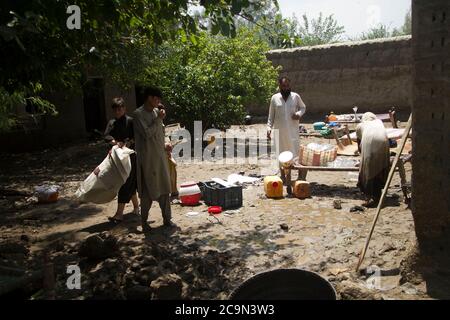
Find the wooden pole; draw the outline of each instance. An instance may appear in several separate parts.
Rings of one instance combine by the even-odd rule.
[[[361,265],[363,261],[371,239],[373,232],[381,211],[381,208],[384,203],[385,198],[394,174],[396,168],[402,152],[406,143],[407,138],[411,129],[412,119],[412,115],[410,115],[407,125],[400,144],[397,149],[395,158],[393,162],[384,188],[380,199],[378,204],[376,214],[373,221],[372,226],[366,241],[365,245],[362,250],[360,254],[359,260],[356,268],[356,272],[358,272]]]

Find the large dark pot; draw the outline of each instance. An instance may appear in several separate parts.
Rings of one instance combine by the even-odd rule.
[[[300,269],[280,269],[261,273],[252,277],[239,286],[230,296],[230,300],[336,300],[336,292],[332,285],[322,277],[316,273]]]

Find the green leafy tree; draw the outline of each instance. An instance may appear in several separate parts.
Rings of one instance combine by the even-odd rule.
[[[392,34],[390,30],[389,31],[389,27],[383,24],[379,24],[378,26],[374,27],[373,27],[366,32],[365,32],[361,35],[360,40],[369,40],[383,38],[388,38],[392,36]]]
[[[412,31],[412,25],[411,10],[409,10],[405,17],[403,25],[399,29],[395,28],[391,31],[387,25],[381,23],[375,27],[370,29],[359,37],[359,40],[365,40],[385,38],[393,37],[398,36],[410,35]]]
[[[41,113],[56,113],[56,108],[45,99],[46,95],[54,91],[77,89],[89,73],[95,72],[123,84],[135,79],[142,70],[145,48],[158,46],[167,40],[173,40],[180,36],[194,43],[197,39],[199,30],[207,28],[189,10],[190,5],[201,6],[204,10],[204,16],[214,33],[220,33],[226,36],[234,36],[236,32],[233,17],[251,5],[257,8],[259,4],[248,0],[202,0],[198,1],[180,0],[122,0],[36,0],[32,1],[18,0],[3,3],[0,12],[0,56],[2,57],[0,79],[0,103],[1,107],[0,120],[0,130],[10,128],[15,122],[14,106],[28,102],[39,106]],[[69,5],[78,5],[81,10],[81,30],[69,30],[66,26],[67,15],[66,10]]]
[[[267,59],[265,54],[269,48],[266,43],[257,37],[254,32],[246,29],[241,29],[235,38],[227,38],[220,36],[212,36],[205,33],[200,34],[195,44],[181,39],[170,42],[156,49],[151,58],[152,64],[147,68],[146,83],[162,86],[165,96],[165,101],[170,107],[171,115],[191,131],[195,120],[203,121],[203,129],[214,127],[220,129],[226,129],[229,125],[243,122],[245,114],[245,106],[254,103],[267,103],[270,96],[276,89],[276,81],[278,72]]]
[[[252,5],[236,18],[237,26],[243,28],[255,30],[258,37],[267,42],[272,49],[297,47],[301,45],[301,40],[298,34],[296,21],[283,17],[281,13],[277,2],[266,0],[264,1],[260,1],[260,6],[255,9]]]
[[[321,12],[317,18],[310,19],[305,15],[302,16],[302,23],[298,22],[295,16],[293,18],[298,26],[298,32],[299,36],[302,40],[302,46],[311,46],[337,42],[341,40],[341,36],[345,31],[344,27],[339,25],[336,19],[331,15],[324,17]]]
[[[412,33],[412,22],[411,9],[410,9],[405,16],[404,23],[399,29],[394,28],[392,35],[395,36],[411,35]]]

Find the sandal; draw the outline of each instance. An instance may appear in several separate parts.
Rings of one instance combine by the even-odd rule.
[[[112,217],[108,217],[108,220],[111,222],[118,224],[124,221],[122,220],[124,219],[119,219]]]

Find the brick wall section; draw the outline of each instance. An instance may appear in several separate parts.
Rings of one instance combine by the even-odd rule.
[[[450,251],[450,116],[450,0],[413,0],[413,59],[414,63],[413,72],[414,85],[413,90],[413,141],[414,145],[413,166],[413,212],[418,240],[423,244],[432,243],[434,248]],[[442,240],[440,247],[436,244]]]
[[[352,108],[356,105],[363,111],[387,112],[390,107],[395,106],[402,110],[410,111],[411,103],[411,66],[412,60],[410,36],[386,39],[343,43],[291,49],[270,51],[267,56],[275,66],[282,66],[281,75],[286,75],[291,79],[293,90],[300,93],[308,108],[308,114],[324,114],[331,111],[342,113],[353,113]],[[268,106],[252,107],[251,114],[263,115],[267,113]]]

